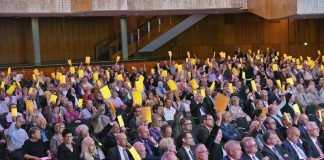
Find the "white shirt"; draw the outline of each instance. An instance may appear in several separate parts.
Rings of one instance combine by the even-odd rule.
[[[301,159],[306,159],[307,158],[303,150],[300,148],[295,144],[289,140],[288,141],[293,147],[297,154],[300,160]]]
[[[174,120],[174,116],[176,112],[175,108],[171,107],[169,108],[171,109],[169,109],[165,107],[164,108],[164,114],[165,112],[164,117],[166,121],[173,120]]]
[[[184,148],[189,156],[190,160],[193,160],[189,151],[190,151],[190,149],[184,147]],[[191,150],[192,153],[193,155],[193,152]]]
[[[121,160],[125,160],[126,159],[124,154],[124,150],[126,150],[126,149],[121,147],[118,145],[117,144],[119,152]]]
[[[259,160],[257,156],[254,154],[250,155],[252,154],[248,154],[248,155],[252,160]],[[253,158],[254,155],[254,159]]]

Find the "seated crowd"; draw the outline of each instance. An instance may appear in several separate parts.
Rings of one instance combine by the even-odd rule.
[[[244,53],[238,49],[231,57],[222,52],[219,57],[215,55],[205,61],[188,56],[186,60],[173,61],[169,52],[170,59],[157,64],[151,69],[147,70],[145,65],[128,71],[123,64],[118,63],[108,66],[93,66],[89,64],[75,67],[71,65],[70,69],[58,68],[48,77],[36,68],[32,79],[22,78],[15,72],[2,72],[0,76],[1,85],[0,94],[0,159],[9,159],[16,160],[25,159],[38,160],[42,159],[65,160],[160,160],[240,160],[280,160],[323,159],[324,133],[324,76],[323,56],[320,61],[321,53],[315,61],[308,57],[296,58],[270,50]]]

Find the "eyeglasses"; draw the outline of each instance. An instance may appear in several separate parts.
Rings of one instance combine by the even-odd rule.
[[[247,148],[256,147],[258,146],[255,144],[251,144],[253,145],[246,146]]]
[[[316,128],[312,129],[309,129],[309,131],[318,131],[319,129],[320,128]]]
[[[187,124],[183,124],[186,125],[192,125],[192,123],[185,123]]]

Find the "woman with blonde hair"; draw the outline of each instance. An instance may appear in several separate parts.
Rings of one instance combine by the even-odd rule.
[[[87,137],[83,139],[82,144],[81,160],[99,160],[99,158],[96,154],[96,149],[94,140],[90,137]]]
[[[57,159],[57,147],[61,144],[63,143],[63,138],[62,133],[65,128],[65,124],[63,123],[57,123],[55,126],[55,132],[56,134],[51,138],[50,143],[50,150],[53,156],[52,158],[55,160]]]

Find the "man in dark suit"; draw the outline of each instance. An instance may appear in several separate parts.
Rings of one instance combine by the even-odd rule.
[[[208,113],[207,110],[208,112],[207,108],[203,102],[202,104],[203,100],[202,97],[200,93],[196,93],[198,94],[194,95],[194,99],[192,100],[190,105],[191,115],[195,117],[196,118],[197,118],[195,123],[197,124],[195,125],[198,125],[202,123],[203,115],[204,114]]]
[[[242,156],[242,159],[247,160],[260,160],[264,157],[263,156],[258,150],[258,148],[256,143],[253,137],[244,137],[241,142],[244,152]]]
[[[284,141],[283,142],[282,147],[288,152],[290,160],[295,160],[306,159],[307,157],[305,153],[305,151],[302,145],[299,140],[300,134],[300,132],[298,128],[294,127],[289,127],[287,130],[287,139]]]
[[[118,133],[116,137],[117,141],[117,146],[110,148],[106,156],[106,160],[132,160],[134,159],[131,154],[127,149],[127,145],[128,147],[129,145],[127,141],[127,138],[125,134],[126,133]]]
[[[214,124],[214,119],[211,115],[207,114],[203,117],[203,124],[199,126],[198,130],[197,137],[198,142],[202,143],[206,144],[205,143]]]
[[[206,95],[203,99],[203,104],[206,106],[207,110],[207,114],[211,114],[213,117],[214,119],[215,117],[214,103],[213,99],[215,98],[215,93],[212,94],[212,90],[211,92],[210,88],[206,88]]]
[[[207,147],[209,152],[209,156],[208,159],[211,160],[222,160],[223,158],[223,145],[221,141],[222,139],[222,132],[220,129],[220,127],[222,119],[220,113],[221,112],[219,112],[216,118],[217,119],[206,141],[205,142],[206,147]]]
[[[276,132],[277,135],[280,139],[281,140],[283,141],[285,138],[284,139],[284,134],[282,132],[278,127],[277,129],[276,120],[275,122],[274,118],[270,117],[267,117],[264,122],[265,126],[267,131],[271,130]]]
[[[309,119],[307,115],[305,114],[301,114],[298,120],[298,124],[297,124],[299,131],[300,129],[301,134],[301,138],[304,139],[308,137],[306,129],[306,127],[305,127],[307,122],[309,122]]]
[[[231,113],[226,111],[226,112],[223,113],[222,119],[222,123],[220,127],[222,131],[223,138],[222,138],[223,140],[221,141],[226,142],[229,140],[240,140],[240,136],[241,137],[239,133],[231,123],[232,121],[232,117]]]
[[[192,150],[192,148],[191,148],[194,143],[193,142],[193,138],[191,134],[191,133],[186,132],[188,133],[184,133],[180,135],[179,140],[181,146],[179,150],[177,152],[177,156],[179,159],[180,160],[195,160],[194,157]]]
[[[134,144],[135,142],[139,142],[143,143],[146,149],[147,154],[147,158],[154,159],[152,158],[158,159],[158,158],[160,155],[159,145],[149,133],[149,129],[145,126],[140,126],[137,131],[138,135],[139,136],[135,139]]]
[[[275,131],[268,131],[264,133],[263,138],[265,142],[265,144],[261,152],[263,156],[267,156],[272,160],[283,160],[286,158],[288,158],[288,154],[286,152],[281,146],[277,144],[278,140],[278,136],[277,136]]]
[[[320,144],[319,138],[319,129],[315,122],[307,122],[306,125],[306,129],[308,136],[304,141],[303,146],[305,148],[306,154],[308,157],[317,158],[321,159],[324,158],[323,149],[323,144]]]
[[[228,155],[224,157],[223,160],[242,160],[241,155],[242,157],[242,150],[239,142],[235,140],[231,140],[227,142],[226,142],[224,146],[224,148],[227,154]]]

